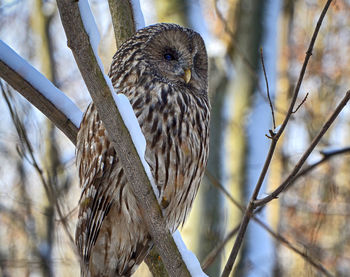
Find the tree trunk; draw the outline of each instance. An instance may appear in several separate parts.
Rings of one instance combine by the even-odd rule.
[[[231,30],[235,29],[235,34],[234,39],[229,45],[229,52],[236,74],[228,87],[228,94],[227,98],[229,115],[229,127],[226,136],[227,176],[227,184],[232,195],[242,203],[244,202],[246,192],[247,160],[249,149],[247,142],[247,119],[253,103],[253,98],[257,87],[259,63],[259,50],[261,46],[264,29],[263,26],[264,17],[263,17],[266,6],[266,1],[240,0],[237,4],[235,16],[229,13],[228,23]],[[241,212],[237,208],[230,204],[228,226],[230,231],[240,222],[241,216]],[[228,251],[232,249],[232,243],[227,246]],[[238,276],[242,273],[237,272]]]
[[[284,0],[282,12],[280,20],[279,29],[280,39],[279,43],[278,68],[278,72],[279,78],[277,83],[275,103],[275,117],[277,125],[281,123],[288,108],[292,91],[290,81],[289,70],[290,52],[289,48],[291,37],[291,28],[293,19],[294,7],[294,0]],[[282,135],[276,148],[274,158],[271,164],[269,177],[267,191],[273,191],[283,182],[284,174],[287,169],[287,165],[283,150],[284,135]],[[268,219],[273,230],[277,233],[279,232],[280,212],[280,200],[276,199],[267,205]],[[274,266],[274,276],[281,276],[277,261]],[[275,240],[275,249],[280,248],[278,241]]]

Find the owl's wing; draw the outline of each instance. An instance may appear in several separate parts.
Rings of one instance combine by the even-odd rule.
[[[110,185],[110,179],[113,169],[116,165],[115,154],[114,148],[109,143],[106,132],[99,118],[97,113],[91,104],[85,113],[78,136],[78,141],[77,162],[79,166],[79,175],[82,187],[83,187],[79,204],[79,214],[76,232],[76,242],[79,253],[86,264],[89,260],[91,250],[96,241],[104,219],[107,216],[114,201],[115,191],[118,184],[118,179]],[[123,175],[122,168],[118,174]]]
[[[107,177],[112,169],[113,162],[112,164],[105,165],[104,171],[101,176],[95,176],[85,184],[80,200],[79,219],[76,231],[76,240],[79,252],[85,264],[89,261],[91,250],[95,243],[99,234],[103,221],[108,214],[114,202],[115,190],[108,182]]]

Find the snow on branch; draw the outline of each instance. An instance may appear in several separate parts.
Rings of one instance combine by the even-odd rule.
[[[102,62],[98,54],[98,48],[100,41],[100,35],[95,21],[94,16],[91,11],[88,1],[79,1],[78,5],[84,27],[88,35],[91,46],[94,54],[104,78],[107,84],[114,99],[116,105],[125,125],[127,128],[137,152],[149,180],[152,186],[154,192],[156,193],[156,186],[149,166],[144,157],[146,149],[146,141],[142,132],[131,105],[129,101],[125,95],[117,95],[114,91],[113,86],[109,77],[105,74]]]
[[[132,7],[134,20],[135,24],[135,26],[136,30],[137,30],[141,29],[145,27],[145,22],[143,14],[141,9],[140,2],[139,0],[130,0],[130,3]]]
[[[75,145],[77,133],[80,123],[82,117],[82,113],[78,107],[61,91],[56,87],[44,76],[39,72],[25,60],[21,57],[6,44],[0,40],[0,77],[4,79],[6,82],[20,93],[54,123]]]
[[[113,98],[121,115],[125,125],[127,128],[131,136],[131,138],[136,149],[145,171],[153,189],[153,191],[156,195],[158,189],[155,184],[154,179],[149,166],[145,159],[146,147],[146,140],[142,132],[132,107],[127,97],[123,94],[117,94],[112,91]],[[158,201],[159,204],[159,198]]]
[[[173,235],[174,240],[178,248],[187,267],[190,272],[192,277],[207,277],[207,275],[203,272],[199,262],[196,256],[189,250],[187,248],[185,244],[182,239],[180,232],[177,229]]]
[[[96,47],[94,39],[89,37],[89,34],[94,33],[96,29],[90,9],[86,0],[80,0],[78,5],[78,2],[67,0],[57,0],[59,11],[68,42],[78,66],[100,116],[108,132],[112,144],[117,152],[127,178],[134,192],[141,210],[144,221],[158,250],[170,276],[191,276],[182,258],[170,233],[166,228],[159,205],[149,180],[133,142],[138,141],[138,138],[132,139],[129,130],[127,129],[119,111],[114,103],[113,94],[110,83],[106,78],[98,63],[97,51],[94,51],[89,41],[93,40],[92,44]],[[117,99],[117,105],[126,105]]]

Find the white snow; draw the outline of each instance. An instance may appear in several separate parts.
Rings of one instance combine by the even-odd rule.
[[[157,189],[149,166],[144,157],[146,149],[146,141],[136,117],[136,116],[130,103],[128,98],[124,94],[120,94],[112,93],[113,96],[118,109],[128,130],[130,134],[136,149],[144,168],[149,180],[150,180],[153,190],[156,196],[158,193],[158,189]],[[159,197],[158,201],[161,199]]]
[[[135,27],[137,31],[138,30],[141,29],[145,27],[145,22],[142,10],[140,4],[139,0],[130,0],[131,6],[132,4],[134,19],[135,23]]]
[[[345,147],[329,147],[321,150],[320,153],[320,154],[324,156],[331,155],[335,153],[344,149],[348,148],[348,146],[343,146]]]
[[[89,4],[87,0],[79,0],[78,5],[84,27],[89,37],[91,46],[92,46],[95,56],[98,57],[98,48],[100,41],[100,35],[96,24],[95,19],[91,11]]]
[[[61,91],[56,87],[44,76],[13,50],[5,43],[0,39],[0,59],[11,68],[19,74],[38,91],[56,107],[65,114],[68,119],[71,120],[74,125],[79,128],[80,123],[82,118],[82,113],[78,107]]]
[[[180,232],[177,230],[173,235],[174,240],[178,248],[187,267],[192,277],[207,277],[207,275],[203,272],[199,262],[196,256],[189,250],[187,248],[185,244],[182,239]]]
[[[78,5],[84,27],[89,37],[90,43],[92,47],[96,59],[103,75],[111,91],[113,91],[113,87],[111,82],[108,76],[104,73],[104,69],[103,64],[98,54],[98,48],[100,41],[100,36],[95,20],[94,15],[92,14],[88,0],[79,0]]]
[[[282,125],[277,125],[279,126],[276,126],[275,130],[274,128],[274,132],[276,135],[279,131]]]
[[[149,180],[156,195],[157,191],[155,183],[152,176],[150,168],[144,157],[146,149],[146,141],[140,127],[130,103],[126,96],[115,93],[110,79],[104,72],[103,66],[101,61],[98,55],[98,46],[100,41],[100,37],[99,32],[96,25],[94,17],[92,13],[89,5],[88,0],[79,0],[79,7],[83,23],[90,40],[91,44],[93,48],[96,59],[98,62],[101,70],[113,96],[118,109],[129,132]],[[134,1],[133,8],[138,6],[138,11],[135,12],[135,8],[134,9],[134,13],[140,17],[140,12],[142,16],[142,13],[138,1]],[[140,21],[140,18],[136,19]]]

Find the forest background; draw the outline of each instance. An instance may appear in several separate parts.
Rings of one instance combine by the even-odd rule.
[[[212,107],[210,155],[207,171],[190,216],[181,232],[186,244],[197,256],[205,272],[210,276],[219,276],[230,254],[242,216],[242,209],[248,202],[264,164],[271,141],[271,132],[277,131],[285,116],[317,21],[326,1],[308,0],[231,0],[223,1],[148,0],[140,1],[147,25],[158,22],[173,22],[193,28],[204,37],[210,59],[210,96]],[[52,123],[7,84],[1,80],[0,123],[0,276],[79,276],[79,265],[66,231],[74,234],[79,195],[74,146]],[[334,276],[350,276],[350,227],[347,223],[350,213],[350,110],[346,107],[309,157],[303,170],[285,192],[262,208],[250,224],[233,274],[237,276]],[[291,120],[283,136],[279,139],[269,171],[260,193],[260,198],[272,191],[283,182],[349,88],[350,40],[350,0],[336,0],[331,4],[316,41]],[[0,0],[0,38],[32,64],[66,94],[83,110],[91,100],[67,44],[55,1],[29,0]],[[90,1],[101,35],[99,53],[107,71],[116,48],[107,1]],[[53,191],[66,220],[65,225],[57,215],[57,206],[49,199]],[[147,266],[142,266],[135,276],[146,276]],[[268,98],[265,76],[268,80],[271,103]],[[270,103],[273,107],[276,127],[273,122]],[[262,55],[266,76],[262,66]]]

